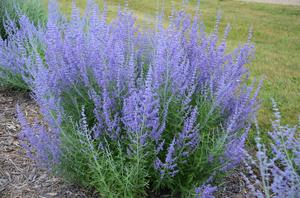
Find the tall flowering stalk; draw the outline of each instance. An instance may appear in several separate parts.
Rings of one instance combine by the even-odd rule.
[[[300,155],[299,135],[300,129],[300,124],[293,127],[287,126],[282,126],[281,121],[281,116],[276,104],[273,100],[273,107],[275,119],[272,123],[272,131],[268,132],[271,142],[269,149],[268,149],[267,145],[263,144],[260,136],[260,132],[257,125],[257,135],[256,139],[257,151],[256,156],[253,157],[247,153],[248,160],[244,160],[249,173],[250,179],[243,174],[242,175],[244,178],[251,193],[259,197],[298,197],[300,194],[300,165],[299,161]],[[255,166],[259,171],[259,175],[256,175],[253,170]]]
[[[5,39],[0,38],[0,78],[2,82],[10,86],[13,86],[18,88],[29,89],[29,85],[28,85],[31,81],[32,76],[30,70],[36,69],[33,63],[35,59],[34,53],[44,54],[42,53],[45,51],[44,38],[44,29],[40,26],[36,26],[31,22],[27,16],[23,15],[20,18],[17,23],[11,19],[6,20],[5,25],[6,31],[8,34],[7,38]]]
[[[256,110],[256,99],[259,88],[255,88],[255,84],[248,85],[249,71],[244,67],[250,61],[253,46],[249,43],[242,45],[231,53],[225,53],[226,45],[225,40],[219,45],[216,31],[210,35],[204,33],[202,26],[198,27],[199,21],[197,13],[194,19],[183,11],[173,13],[168,27],[164,28],[160,18],[155,31],[140,31],[135,24],[135,19],[127,8],[119,11],[116,19],[108,24],[106,7],[101,13],[97,5],[89,0],[86,13],[82,16],[74,3],[70,20],[64,20],[59,12],[55,1],[50,1],[48,21],[44,39],[45,47],[45,54],[34,53],[35,59],[28,60],[36,68],[29,71],[32,76],[29,84],[40,107],[47,130],[41,126],[30,128],[20,112],[20,120],[23,127],[22,139],[24,144],[28,143],[34,146],[26,146],[28,153],[38,159],[40,164],[51,165],[52,169],[88,186],[96,187],[104,196],[137,196],[146,193],[147,188],[151,191],[167,190],[172,193],[195,194],[194,186],[201,186],[213,174],[227,170],[239,163],[244,156],[242,150],[247,133],[247,128]],[[45,147],[35,146],[38,137],[48,137],[49,144]],[[82,120],[84,116],[84,124],[76,127]],[[39,158],[47,152],[47,157]]]

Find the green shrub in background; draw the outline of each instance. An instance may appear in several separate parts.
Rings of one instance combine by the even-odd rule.
[[[45,0],[1,0],[0,3],[0,34],[2,38],[6,38],[7,34],[5,28],[5,22],[7,18],[8,17],[9,17],[13,20],[18,21],[18,20],[22,14],[26,15],[35,25],[41,24],[45,24],[47,17],[47,13],[44,6],[43,7],[44,1]]]
[[[27,59],[33,56],[32,52],[37,52],[43,55],[44,48],[45,46],[43,42],[44,34],[44,26],[46,22],[47,14],[44,9],[43,0],[0,0],[0,29],[1,33],[0,42],[0,86],[10,88],[25,90],[29,90],[27,82],[27,79],[31,77],[27,70]]]

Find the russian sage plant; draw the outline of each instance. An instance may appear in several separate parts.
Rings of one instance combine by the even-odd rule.
[[[252,194],[256,195],[258,197],[274,197],[278,198],[285,197],[300,197],[300,141],[299,137],[300,127],[300,119],[298,126],[291,127],[287,125],[282,127],[281,120],[281,116],[276,104],[273,100],[273,107],[275,119],[272,123],[272,131],[268,132],[271,142],[270,147],[262,143],[260,136],[260,132],[257,125],[257,132],[258,134],[256,138],[257,152],[255,158],[248,154],[247,153],[248,160],[244,160],[250,176],[248,179],[243,173],[242,175],[246,182],[248,187]],[[254,173],[253,166],[259,170],[259,176]]]
[[[249,83],[249,73],[245,66],[252,57],[253,47],[249,42],[240,46],[230,53],[226,52],[226,37],[230,28],[227,28],[223,41],[218,39],[218,24],[212,34],[206,33],[197,13],[193,17],[182,11],[173,11],[168,28],[163,26],[163,16],[159,15],[154,32],[150,29],[141,31],[135,23],[135,19],[127,7],[119,10],[116,19],[108,23],[106,6],[102,12],[93,1],[88,1],[87,10],[82,17],[74,2],[70,19],[61,23],[57,2],[50,0],[48,20],[45,35],[45,56],[35,53],[35,59],[28,59],[31,77],[28,83],[33,91],[35,99],[40,108],[43,124],[37,119],[35,125],[28,124],[22,111],[18,108],[18,116],[23,128],[21,135],[22,142],[28,153],[38,164],[86,187],[96,188],[103,197],[138,197],[153,193],[178,194],[184,196],[199,196],[200,191],[209,195],[216,189],[207,184],[213,180],[213,176],[233,168],[244,159],[244,145],[252,118],[255,114],[257,107],[256,100],[259,88],[255,82]]]
[[[44,29],[43,27],[46,21],[46,17],[45,11],[42,7],[42,1],[38,0],[23,0],[25,1],[17,0],[4,0],[0,2],[1,7],[0,12],[1,19],[0,25],[1,29],[0,46],[0,85],[20,89],[29,90],[28,81],[32,77],[29,70],[35,68],[28,68],[28,61],[33,58],[33,50],[43,55],[44,51]]]
[[[30,70],[34,70],[35,67],[30,68],[30,65],[34,66],[32,63],[35,58],[35,54],[38,53],[43,56],[45,50],[44,37],[44,29],[40,26],[36,26],[31,22],[27,16],[24,15],[19,18],[18,23],[13,20],[9,18],[5,21],[5,28],[8,35],[6,39],[0,39],[0,76],[1,84],[7,86],[28,90],[30,86],[27,84],[31,82],[32,76]]]

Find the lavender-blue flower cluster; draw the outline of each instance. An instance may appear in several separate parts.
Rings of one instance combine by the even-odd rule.
[[[283,126],[281,123],[281,115],[275,101],[273,99],[274,120],[272,123],[272,131],[268,132],[271,142],[269,146],[262,143],[260,131],[257,125],[257,135],[256,140],[257,152],[255,157],[253,157],[246,152],[248,160],[244,161],[250,177],[246,177],[243,173],[242,175],[247,184],[247,186],[252,193],[258,197],[274,197],[278,198],[285,197],[299,197],[300,195],[300,155],[300,147],[299,140],[300,124],[293,127],[287,125]],[[254,167],[259,170],[259,175],[256,175],[253,170]]]
[[[36,26],[24,15],[16,22],[10,18],[7,19],[4,24],[7,35],[7,38],[3,39],[0,36],[0,79],[3,81],[7,81],[8,85],[12,81],[13,81],[12,77],[19,77],[20,81],[19,87],[22,88],[28,89],[28,83],[30,83],[32,79],[32,76],[30,71],[36,68],[30,68],[35,58],[34,53],[43,53],[45,50],[45,44],[44,29],[40,26]]]

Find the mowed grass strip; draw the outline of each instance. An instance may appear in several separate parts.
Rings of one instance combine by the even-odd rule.
[[[229,49],[233,48],[246,41],[250,27],[253,27],[253,41],[255,45],[256,52],[256,56],[249,68],[253,76],[259,79],[264,78],[263,87],[260,94],[261,101],[261,108],[259,114],[259,122],[261,126],[267,128],[272,117],[272,107],[270,98],[274,98],[278,103],[284,118],[283,122],[288,122],[292,124],[296,124],[300,113],[300,6],[275,5],[271,4],[256,3],[228,0],[202,0],[200,8],[207,31],[209,32],[214,28],[216,19],[217,12],[220,11],[222,15],[221,28],[220,34],[222,34],[227,24],[231,24],[231,31],[228,38],[228,45]],[[146,26],[154,22],[158,7],[162,7],[162,0],[129,0],[129,7],[137,18],[138,23],[142,26]],[[116,15],[118,8],[118,4],[124,5],[125,0],[107,0],[108,8],[108,17],[111,18]],[[166,16],[170,15],[173,6],[178,9],[182,8],[182,0],[173,1],[169,0],[164,0],[164,11]],[[70,13],[72,0],[61,0],[60,4],[62,8],[66,13]],[[185,8],[188,12],[194,13],[197,7],[197,0],[189,1]],[[84,9],[87,0],[77,0],[77,5]],[[97,0],[102,6],[104,0]]]

